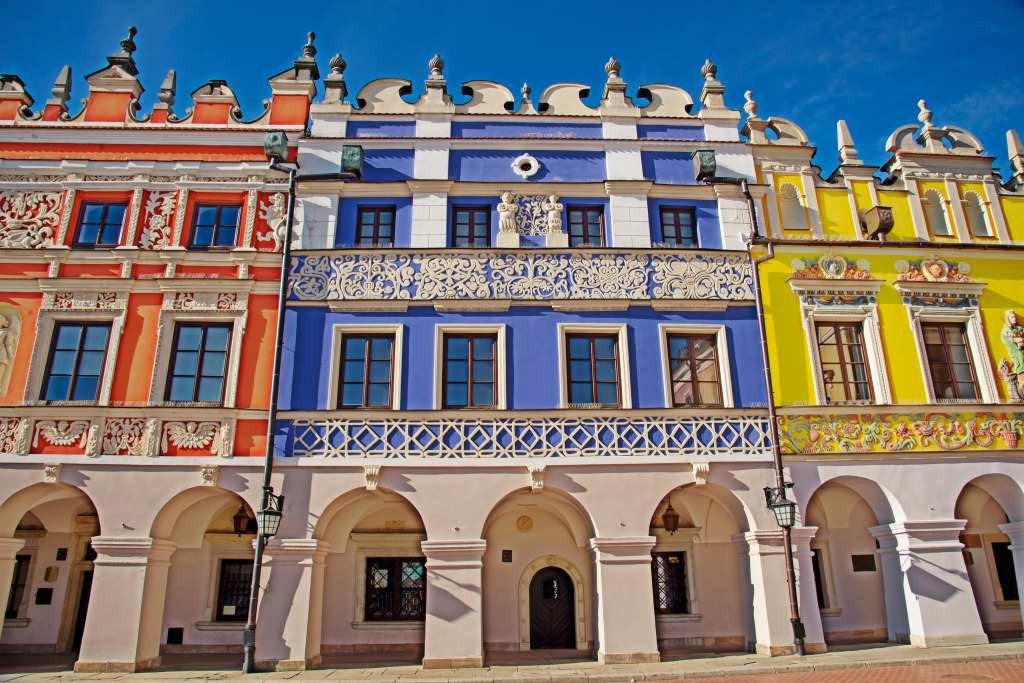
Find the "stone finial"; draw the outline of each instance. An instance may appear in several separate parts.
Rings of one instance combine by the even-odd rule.
[[[841,164],[846,165],[862,165],[864,162],[858,159],[858,152],[854,146],[854,142],[845,121],[840,119],[837,123],[837,130],[838,146]]]
[[[918,105],[920,112],[917,118],[920,121],[924,128],[931,128],[935,126],[932,122],[933,112],[926,108],[926,101],[922,98],[918,103]]]
[[[716,79],[718,67],[709,60],[710,59],[706,59],[705,63],[700,71],[706,81],[712,81]]]
[[[51,91],[53,99],[46,104],[56,104],[62,107],[69,99],[72,86],[71,81],[72,72],[70,65],[65,65],[60,72]]]
[[[339,52],[330,60],[329,64],[333,74],[341,76],[347,67],[347,63]]]
[[[317,51],[313,44],[313,43],[317,35],[312,31],[307,32],[307,43],[303,46],[302,51],[303,57],[311,59],[315,57]]]
[[[435,54],[433,58],[428,63],[428,67],[431,72],[430,78],[436,80],[443,79],[443,70],[445,67],[445,62],[440,58],[439,54]]]
[[[138,33],[137,28],[129,25],[127,38],[120,41],[121,52],[130,57],[137,48],[133,40],[134,36]]]
[[[525,82],[524,83],[521,89],[521,94],[523,101],[529,100],[530,95],[532,91]]]
[[[754,101],[752,91],[748,90],[743,94],[746,102],[743,106],[744,111],[746,112],[749,118],[759,119],[756,113],[758,109],[758,105],[756,101]]]
[[[607,63],[604,68],[606,72],[610,78],[618,78],[621,68],[621,64],[612,56]]]
[[[1008,154],[1011,166],[1015,176],[1024,174],[1024,145],[1021,140],[1016,131],[1011,129],[1007,133]]]
[[[157,96],[160,103],[165,104],[169,106],[174,104],[176,91],[176,71],[172,69],[167,74],[161,85],[160,90]]]

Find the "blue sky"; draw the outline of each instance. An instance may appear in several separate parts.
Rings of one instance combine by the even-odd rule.
[[[926,99],[937,125],[956,125],[976,134],[1004,172],[1008,169],[1005,134],[1009,127],[1024,133],[1024,3],[1020,0],[846,2],[562,2],[555,0],[508,3],[381,0],[366,2],[203,2],[192,0],[139,2],[37,1],[29,3],[0,0],[6,31],[0,46],[0,72],[19,74],[41,108],[62,65],[73,66],[72,104],[87,94],[83,76],[104,66],[131,24],[138,27],[136,59],[144,87],[143,112],[150,110],[167,70],[178,70],[177,112],[191,105],[188,94],[211,78],[224,78],[238,95],[245,119],[258,115],[269,92],[266,80],[300,55],[307,30],[316,31],[319,67],[326,75],[330,57],[340,50],[348,63],[346,77],[352,97],[364,83],[379,77],[406,77],[420,93],[429,58],[437,51],[445,61],[449,91],[459,98],[459,83],[477,79],[498,81],[516,93],[526,80],[537,98],[546,85],[559,82],[591,84],[594,105],[606,76],[602,68],[611,55],[621,62],[632,95],[640,85],[661,82],[683,87],[697,100],[702,83],[699,71],[707,57],[717,64],[729,107],[740,109],[745,89],[752,89],[761,117],[778,116],[798,123],[819,149],[816,161],[826,175],[837,166],[836,120],[847,120],[862,159],[877,166],[885,161],[884,141],[899,126],[916,122],[918,99]]]

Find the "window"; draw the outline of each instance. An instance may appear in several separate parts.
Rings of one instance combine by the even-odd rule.
[[[979,395],[976,377],[964,325],[959,323],[937,323],[921,322],[921,328],[933,392],[936,400],[977,399]]]
[[[426,588],[425,563],[423,558],[366,558],[366,569],[365,620],[370,621],[425,620],[425,592]]]
[[[583,247],[587,246],[600,247],[604,245],[604,221],[603,208],[599,206],[593,207],[569,206],[566,210],[569,225],[568,230],[570,247]]]
[[[723,405],[719,376],[719,365],[717,355],[717,343],[715,335],[690,335],[670,333],[667,338],[672,402],[673,407],[692,405],[719,406]]]
[[[347,335],[342,338],[342,366],[338,396],[338,408],[392,408],[392,381],[393,377],[395,338],[393,334],[363,334],[361,335]]]
[[[395,207],[362,207],[358,207],[358,224],[355,242],[356,246],[378,246],[391,245],[394,240]]]
[[[686,552],[652,552],[652,573],[655,610],[656,614],[689,614],[689,607],[687,588],[686,565]]]
[[[873,397],[865,353],[862,328],[861,324],[818,322],[816,326],[818,352],[827,403],[834,404],[858,401],[872,401]]]
[[[683,247],[697,247],[698,243],[696,229],[695,210],[691,208],[677,208],[663,207],[660,212],[661,218],[662,240],[665,245]]]
[[[82,202],[74,243],[75,247],[117,247],[120,242],[121,231],[128,204],[124,202]]]
[[[194,208],[192,231],[190,243],[190,247],[222,248],[233,247],[236,242],[236,235],[241,208],[241,204],[197,204]]]
[[[169,373],[164,400],[172,401],[220,403],[223,398],[224,381],[231,334],[231,324],[178,323],[175,328],[169,367]]]
[[[619,385],[618,337],[613,334],[577,334],[567,335],[568,392],[570,404],[583,405],[619,406],[621,401]]]
[[[822,564],[821,550],[817,548],[811,548],[812,556],[812,568],[816,594],[819,609],[826,609],[830,607],[827,594],[824,588],[824,582]]]
[[[107,341],[110,328],[110,323],[56,322],[40,398],[47,401],[97,401],[104,369]]]
[[[990,543],[992,559],[999,591],[1003,601],[1014,601],[1019,600],[1019,588],[1017,582],[1013,554],[1010,548],[1010,541],[996,541]]]
[[[453,207],[453,214],[452,247],[489,247],[490,233],[490,207]]]
[[[443,347],[443,373],[442,404],[444,408],[485,407],[496,407],[496,366],[497,336],[493,334],[476,335],[472,334],[450,334],[444,336]]]
[[[31,555],[16,555],[15,562],[10,590],[5,612],[5,619],[15,619],[19,617],[19,609],[23,600],[28,581],[29,563],[30,565]]]
[[[221,561],[215,621],[246,621],[248,616],[252,577],[253,561],[242,559],[225,559]]]

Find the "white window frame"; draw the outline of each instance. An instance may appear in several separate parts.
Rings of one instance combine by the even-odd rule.
[[[985,341],[978,299],[984,287],[984,283],[961,283],[900,281],[895,284],[907,310],[911,329],[914,337],[928,403],[952,404],[957,403],[997,403],[998,397],[995,380]],[[921,322],[956,324],[964,325],[969,350],[978,385],[979,398],[975,400],[961,400],[937,399],[934,390],[921,327]],[[965,299],[965,306],[955,308],[914,304],[915,299],[935,297],[957,297]]]
[[[203,537],[210,547],[206,597],[203,610],[203,620],[195,622],[196,629],[202,631],[242,631],[245,627],[245,621],[217,621],[216,609],[220,584],[222,560],[253,560],[254,554],[252,545],[255,535],[251,533],[244,533],[240,536],[232,533],[224,533],[206,532]]]
[[[617,335],[619,366],[620,405],[615,407],[592,407],[596,410],[632,409],[632,403],[628,338],[628,325],[623,323],[582,324],[574,323],[558,323],[557,328],[557,343],[559,364],[560,408],[569,408],[567,351],[566,336],[573,333]]]
[[[365,619],[366,578],[367,558],[414,557],[422,557],[426,564],[426,557],[422,550],[421,543],[426,541],[426,534],[412,532],[370,533],[352,532],[350,536],[351,541],[356,544],[356,560],[354,593],[355,597],[352,626],[353,630],[368,630],[391,631],[398,630],[423,631],[425,627],[425,620],[410,620],[378,621]]]
[[[332,410],[338,410],[338,387],[341,379],[342,367],[341,357],[344,337],[370,334],[393,335],[394,340],[391,396],[390,410],[399,410],[401,405],[402,371],[402,360],[404,325],[400,324],[335,324],[332,328],[331,363],[330,383],[327,389],[327,407]]]
[[[23,400],[25,404],[39,404],[44,375],[57,322],[110,323],[110,329],[99,390],[95,404],[100,406],[109,404],[120,341],[123,333],[128,294],[108,285],[83,282],[79,284],[48,285],[44,289],[43,301],[36,318],[36,330]],[[99,302],[102,295],[114,293],[114,300],[103,301],[101,309]]]
[[[832,405],[856,405],[863,402],[828,403],[817,338],[817,323],[833,323],[860,324],[863,334],[865,358],[867,362],[874,400],[872,405],[884,405],[892,402],[886,365],[880,335],[880,323],[877,310],[877,295],[882,284],[882,280],[801,280],[791,279],[789,283],[793,292],[800,297],[803,323],[812,369],[816,403],[821,406]],[[821,303],[820,299],[838,296],[866,297],[867,303],[854,305]]]
[[[696,527],[680,527],[673,535],[662,528],[655,528],[650,531],[656,540],[651,550],[653,561],[653,552],[685,552],[685,567],[687,598],[689,612],[684,614],[655,614],[656,623],[665,624],[699,622],[702,618],[698,593],[698,587],[694,569],[694,552],[695,540],[703,529]]]
[[[435,410],[444,410],[442,401],[444,372],[443,343],[445,335],[454,334],[495,334],[497,338],[495,353],[495,408],[479,408],[469,407],[460,409],[450,408],[445,410],[503,410],[507,408],[507,382],[506,325],[502,324],[439,324],[435,326],[434,367],[434,389],[433,406]]]
[[[670,334],[698,335],[711,336],[715,337],[719,379],[722,408],[734,408],[734,399],[728,353],[728,346],[726,326],[722,324],[670,324],[664,323],[659,325],[659,335],[661,347],[663,386],[666,407],[673,408],[673,400],[671,370],[671,359],[669,355],[669,349],[668,338]],[[693,407],[704,407],[696,403]]]

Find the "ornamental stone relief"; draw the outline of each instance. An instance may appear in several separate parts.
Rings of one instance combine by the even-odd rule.
[[[15,248],[32,248],[52,246],[55,233],[60,224],[60,210],[62,202],[62,192],[33,192],[1,191],[0,196],[0,247]]]
[[[13,307],[6,304],[0,304],[0,395],[6,394],[21,332],[21,318]]]
[[[751,300],[753,296],[752,272],[746,256],[691,254],[600,254],[564,252],[560,253],[483,254],[478,256],[443,256],[419,254],[346,254],[339,256],[304,255],[292,258],[289,297],[294,300],[381,300],[498,299],[529,300],[588,299],[644,299],[649,298]]]
[[[1024,327],[1019,324],[1015,310],[1007,310],[1004,314],[1004,325],[1001,331],[1001,339],[1007,348],[1008,356],[999,361],[999,373],[1007,384],[1007,392],[1011,401],[1018,403],[1024,403]]]
[[[923,259],[910,261],[901,259],[895,262],[895,268],[899,274],[896,279],[900,281],[956,282],[963,283],[971,283],[975,281],[968,276],[971,270],[970,265],[963,261],[956,263],[944,260],[936,256],[931,256]]]
[[[125,310],[127,301],[127,294],[116,292],[100,292],[78,291],[70,292],[50,291],[43,294],[41,309],[50,310]]]
[[[31,422],[28,418],[6,417],[0,417],[0,453],[9,454],[24,454],[28,452],[28,435],[27,431]]]
[[[259,218],[267,222],[268,230],[263,233],[257,233],[257,238],[262,241],[274,240],[274,251],[280,251],[284,243],[287,218],[287,197],[282,193],[277,193],[268,199],[267,203],[261,203]]]
[[[519,195],[511,191],[501,193],[501,200],[497,207],[499,214],[499,231],[504,232],[512,232],[524,235],[543,235],[562,233],[562,222],[561,215],[564,207],[558,200],[558,195],[553,193],[549,195]]]
[[[162,452],[167,452],[169,442],[179,449],[193,450],[203,450],[209,447],[212,453],[217,454],[220,446],[219,439],[215,441],[222,423],[209,421],[199,422],[190,421],[188,422],[168,422],[164,424],[162,433],[161,446]]]
[[[108,418],[105,424],[102,441],[102,453],[106,455],[128,455],[139,456],[155,454],[157,422],[156,418]]]
[[[834,279],[857,280],[869,280],[876,279],[869,273],[870,263],[865,259],[856,260],[830,254],[824,254],[816,259],[812,257],[806,259],[794,258],[790,264],[794,271],[792,277],[803,279]]]
[[[165,293],[161,310],[241,310],[245,308],[247,296],[234,293],[202,292],[176,292],[172,293]]]
[[[40,436],[51,445],[64,447],[75,445],[85,446],[87,434],[90,424],[88,420],[61,421],[47,420],[40,420],[35,423],[34,435],[32,443],[33,447],[37,447]]]
[[[174,190],[167,192],[150,192],[145,207],[144,226],[140,241],[141,248],[149,250],[163,248],[170,246],[172,231],[171,218],[174,212],[177,194]]]

